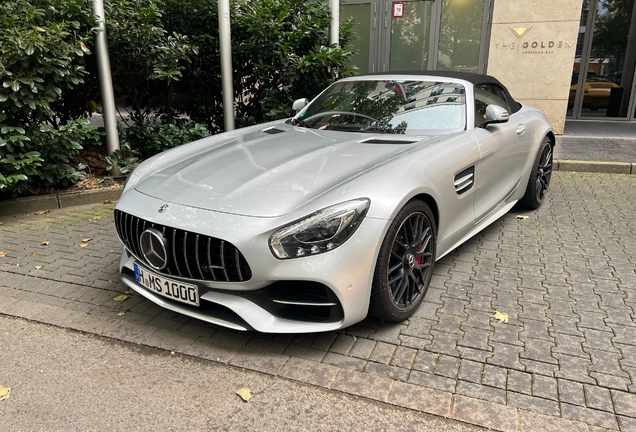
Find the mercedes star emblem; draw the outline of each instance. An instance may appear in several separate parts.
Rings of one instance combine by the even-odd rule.
[[[164,212],[168,209],[169,205],[167,204],[165,204],[161,206],[158,210],[159,213],[163,213]]]
[[[169,262],[168,251],[168,242],[161,232],[153,228],[149,228],[142,232],[140,239],[140,244],[142,253],[148,264],[150,264],[154,269],[159,270],[165,269]]]

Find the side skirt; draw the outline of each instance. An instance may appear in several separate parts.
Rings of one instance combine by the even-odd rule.
[[[493,213],[488,217],[484,219],[479,223],[475,227],[459,240],[454,244],[450,247],[444,250],[436,257],[436,261],[442,258],[447,254],[481,231],[485,228],[510,211],[514,206],[517,202],[517,200],[511,202],[506,204],[501,208],[497,211]]]

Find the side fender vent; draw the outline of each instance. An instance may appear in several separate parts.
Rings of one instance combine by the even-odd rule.
[[[468,168],[455,175],[454,180],[454,186],[456,191],[459,196],[469,191],[473,187],[474,183],[474,165]]]

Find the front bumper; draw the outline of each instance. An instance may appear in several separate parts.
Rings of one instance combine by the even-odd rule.
[[[298,213],[275,218],[256,218],[216,212],[169,203],[168,211],[158,214],[157,209],[167,203],[132,190],[125,193],[117,204],[117,209],[150,222],[224,240],[237,247],[251,268],[251,278],[243,282],[225,282],[193,279],[170,276],[171,278],[198,285],[201,293],[201,307],[195,307],[176,302],[158,295],[135,281],[134,274],[134,262],[143,263],[132,251],[125,249],[120,264],[123,282],[137,292],[162,307],[208,322],[238,330],[254,330],[271,333],[301,333],[329,331],[349,326],[365,318],[368,311],[371,286],[378,251],[389,221],[366,218],[351,238],[341,246],[327,253],[288,260],[278,260],[272,255],[268,245],[269,236],[280,227],[298,218]],[[308,285],[321,287],[334,306],[328,318],[313,317],[307,318],[297,312],[297,308],[291,313],[280,304],[270,305],[261,293],[270,292],[278,284],[284,284],[287,289],[304,288]]]

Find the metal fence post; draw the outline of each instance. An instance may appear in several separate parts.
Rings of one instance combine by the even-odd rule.
[[[329,40],[330,46],[334,44],[339,45],[339,0],[329,0],[329,5],[331,9],[331,23],[329,33]]]
[[[231,44],[230,9],[230,4],[229,0],[219,0],[218,5],[219,34],[220,44],[221,67],[222,89],[225,131],[230,131],[235,129],[234,108],[233,74]]]
[[[115,104],[112,81],[108,50],[103,0],[93,0],[93,13],[97,19],[97,25],[100,30],[96,35],[95,46],[98,74],[100,90],[102,102],[102,111],[106,133],[107,151],[109,155],[119,148],[119,141],[115,109]],[[113,167],[111,173],[114,177],[120,174],[117,168]]]

